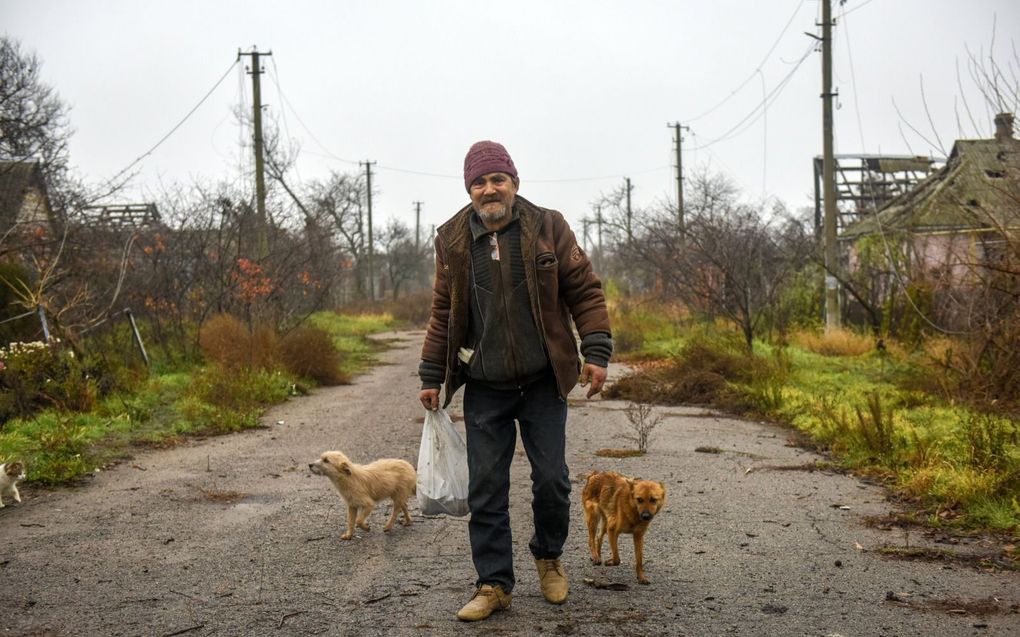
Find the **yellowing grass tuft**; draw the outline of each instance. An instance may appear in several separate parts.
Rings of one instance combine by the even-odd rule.
[[[849,330],[839,329],[827,333],[821,334],[811,331],[798,331],[792,335],[791,341],[800,347],[818,354],[828,356],[859,356],[875,350],[875,344],[873,339],[859,335]]]

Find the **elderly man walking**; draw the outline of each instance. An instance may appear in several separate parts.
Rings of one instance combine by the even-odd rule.
[[[537,206],[517,194],[520,183],[514,162],[502,144],[482,140],[471,146],[464,160],[464,180],[471,202],[438,228],[435,241],[436,269],[432,306],[419,369],[422,386],[419,397],[426,409],[439,409],[441,387],[445,386],[444,406],[448,405],[459,386],[465,385],[464,406],[469,472],[470,544],[477,575],[475,595],[456,615],[463,621],[477,621],[510,606],[515,580],[509,510],[510,467],[516,444],[517,426],[531,466],[534,528],[529,547],[536,564],[542,594],[552,604],[565,603],[569,586],[560,558],[568,532],[571,485],[565,455],[566,396],[579,381],[588,387],[588,399],[602,390],[612,349],[611,331],[601,282],[561,213]],[[580,335],[580,356],[573,328]]]

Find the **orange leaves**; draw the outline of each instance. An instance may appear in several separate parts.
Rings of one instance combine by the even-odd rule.
[[[231,280],[237,284],[236,296],[244,302],[251,303],[268,296],[276,289],[271,277],[267,275],[259,264],[245,258],[238,258],[236,269],[231,272]]]

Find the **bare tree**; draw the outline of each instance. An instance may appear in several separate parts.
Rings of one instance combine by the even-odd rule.
[[[412,230],[405,224],[396,219],[391,218],[386,227],[379,237],[379,244],[382,249],[386,274],[391,290],[392,299],[398,298],[402,289],[406,286],[412,285],[419,280],[423,262],[421,250],[416,248]]]
[[[734,185],[720,175],[694,174],[686,209],[686,231],[682,236],[676,222],[675,210],[664,207],[641,215],[639,229],[630,245],[623,248],[632,267],[636,265],[655,280],[654,284],[664,296],[681,300],[694,311],[727,318],[739,328],[749,349],[764,319],[773,315],[780,294],[786,281],[806,263],[810,241],[779,205],[766,213],[757,207],[739,203]]]
[[[0,36],[0,155],[17,161],[38,158],[41,162],[48,180],[52,180],[66,169],[68,161],[67,145],[71,132],[68,121],[68,107],[52,87],[43,82],[41,75],[41,63],[34,53],[23,52],[18,41],[7,36]]]

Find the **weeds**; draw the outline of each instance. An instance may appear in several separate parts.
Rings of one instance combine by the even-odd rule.
[[[888,461],[895,458],[898,445],[893,420],[893,412],[883,408],[881,396],[876,392],[870,392],[867,397],[866,408],[862,409],[858,404],[854,406],[858,424],[857,435],[866,450],[876,457]]]
[[[647,453],[648,445],[653,431],[663,418],[661,414],[652,416],[653,407],[645,403],[630,403],[624,410],[634,434],[621,434],[622,438],[634,442],[641,453]]]
[[[734,339],[709,328],[692,329],[674,355],[641,364],[639,371],[618,381],[607,390],[608,397],[650,403],[709,405],[732,412],[767,416],[802,430],[841,467],[880,478],[926,513],[929,525],[992,529],[1020,534],[1020,429],[1015,418],[985,412],[939,397],[958,396],[960,381],[930,368],[917,372],[920,354],[908,354],[893,342],[880,352],[864,339],[847,333],[827,341],[795,337],[793,346],[774,348],[772,356],[750,356],[731,344]],[[934,343],[928,355],[958,362],[959,356],[949,341]]]
[[[859,356],[875,350],[876,346],[874,339],[862,336],[845,329],[826,330],[820,334],[816,331],[798,331],[791,336],[791,341],[803,349],[825,356]]]

